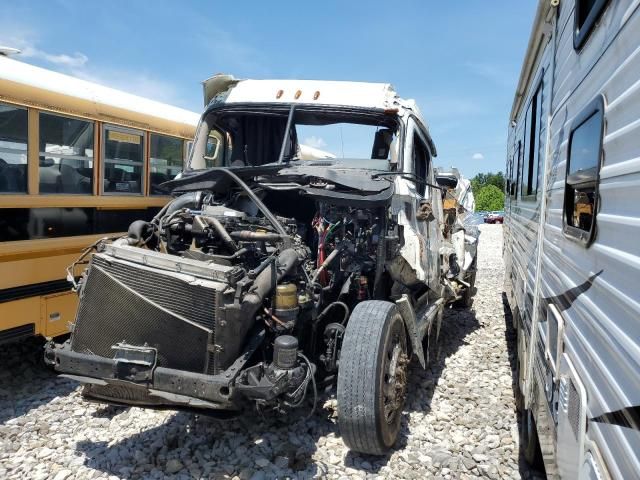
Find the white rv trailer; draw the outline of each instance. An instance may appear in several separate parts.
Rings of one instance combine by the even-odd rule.
[[[504,234],[505,290],[518,333],[519,398],[522,408],[523,451],[528,460],[535,460],[538,441],[548,477],[568,478],[640,478],[640,2],[631,0],[540,0],[510,117]]]

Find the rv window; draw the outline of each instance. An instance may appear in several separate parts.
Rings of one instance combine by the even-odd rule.
[[[519,181],[520,160],[521,150],[521,143],[522,142],[518,141],[511,159],[510,166],[510,173],[508,182],[508,194],[514,199],[517,195],[517,188]]]
[[[591,103],[583,113],[578,116],[574,122],[570,133],[567,160],[564,213],[565,233],[587,244],[591,242],[595,228],[595,219],[597,212],[598,187],[602,153],[602,147],[604,108],[603,97],[599,97]]]
[[[590,33],[594,28],[609,0],[576,0],[574,15],[574,49],[578,50],[584,45]]]
[[[535,197],[538,187],[538,174],[540,142],[541,109],[542,83],[540,85],[532,98],[526,114],[525,137],[525,147],[523,163],[522,177],[521,196],[526,197],[530,196]]]

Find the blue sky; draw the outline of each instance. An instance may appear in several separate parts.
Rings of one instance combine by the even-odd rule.
[[[402,97],[415,98],[427,120],[439,154],[436,165],[457,166],[467,175],[503,169],[509,113],[537,2],[533,0],[406,1],[402,2],[289,1],[253,2],[231,1],[112,1],[102,2],[62,0],[19,2],[0,0],[0,44],[23,49],[18,59],[199,112],[202,108],[201,81],[218,72],[230,73],[243,78],[295,78],[392,82]]]

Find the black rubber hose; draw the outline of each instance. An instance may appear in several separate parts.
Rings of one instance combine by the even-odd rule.
[[[197,216],[196,219],[204,222],[213,227],[213,228],[218,236],[222,241],[226,245],[234,252],[238,251],[238,246],[234,240],[231,237],[226,229],[218,219],[214,217],[204,216]]]
[[[145,232],[149,226],[149,223],[143,220],[136,220],[130,224],[127,234],[128,239],[130,244],[136,245],[140,243],[142,240]]]
[[[282,240],[286,236],[278,233],[264,232],[256,232],[248,230],[237,231],[231,232],[231,237],[235,238],[239,240],[252,241],[267,241],[269,242]]]
[[[202,197],[202,192],[198,191],[196,192],[192,192],[186,193],[178,197],[172,201],[166,206],[166,210],[163,215],[168,215],[180,209],[184,208],[199,209]]]
[[[202,192],[199,191],[195,192],[189,192],[178,197],[169,202],[155,215],[150,222],[157,225],[160,219],[166,215],[174,212],[181,208],[189,207],[195,209],[199,209],[203,196]]]
[[[281,235],[287,236],[287,232],[275,216],[264,204],[245,182],[229,169],[222,167],[218,167],[211,170],[218,170],[223,172],[236,182],[240,186],[256,205],[258,208],[276,229]]]
[[[276,286],[273,282],[275,276],[276,283],[284,277],[289,274],[299,265],[302,260],[300,253],[296,250],[291,248],[285,250],[277,257],[277,261],[272,263],[258,274],[249,292],[244,298],[241,305],[248,310],[248,314],[253,315],[260,306],[265,298]]]

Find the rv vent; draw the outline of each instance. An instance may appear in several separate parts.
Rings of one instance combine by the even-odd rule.
[[[568,411],[567,415],[574,434],[575,438],[578,439],[578,435],[580,420],[580,399],[577,391],[572,380],[568,378]]]

